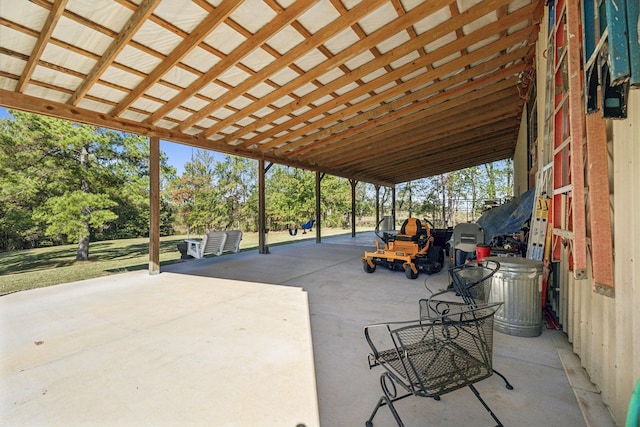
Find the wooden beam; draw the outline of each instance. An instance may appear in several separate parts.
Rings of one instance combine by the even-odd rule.
[[[516,143],[513,134],[513,130],[516,126],[512,119],[508,119],[489,123],[487,127],[471,129],[455,137],[446,136],[436,139],[416,140],[409,151],[405,148],[393,149],[386,144],[382,143],[359,150],[359,153],[351,153],[348,160],[340,163],[341,167],[352,171],[362,167],[367,168],[372,162],[381,161],[378,171],[384,170],[385,166],[392,167],[396,165],[407,167],[414,163],[424,167],[424,162],[433,161],[441,161],[458,150],[463,150],[463,152],[455,155],[465,155],[464,151],[468,152],[474,149],[479,149],[483,151],[493,149],[498,139],[506,141],[513,147]],[[482,150],[481,145],[485,143],[491,144],[486,150]]]
[[[256,33],[250,37],[237,48],[227,55],[188,87],[152,115],[149,121],[154,124],[192,96],[196,96],[197,92],[233,66],[237,66],[242,59],[260,47],[270,38],[284,27],[288,25],[317,2],[319,0],[307,1],[300,0],[288,8]],[[187,130],[223,104],[219,100],[210,102],[212,109],[206,113],[201,110],[193,113],[190,117],[182,121],[179,126],[180,131]],[[260,73],[255,73],[254,77]]]
[[[289,161],[285,156],[281,157],[260,153],[212,140],[167,129],[149,124],[111,116],[106,114],[39,98],[11,91],[0,89],[0,105],[6,107],[57,118],[73,121],[140,135],[156,136],[164,140],[180,143],[198,148],[216,151],[227,154],[268,161],[288,166],[314,171],[318,170],[336,176],[347,178],[355,178],[363,181],[386,186],[392,184],[387,181],[379,181],[374,175],[368,174],[357,176],[344,176],[341,171],[330,168],[320,168],[316,165],[297,161]]]
[[[214,30],[235,10],[240,6],[242,0],[226,0],[216,8],[214,13],[207,15],[193,31],[152,71],[148,74],[142,82],[133,90],[112,110],[111,114],[115,116],[119,116],[152,86],[158,81],[172,68],[178,63],[190,52],[201,43],[208,34]]]
[[[468,131],[475,128],[513,116],[517,114],[512,105],[507,102],[499,103],[499,101],[511,99],[517,95],[514,89],[507,89],[498,93],[493,99],[498,106],[491,110],[492,102],[480,102],[475,104],[459,105],[447,110],[434,112],[434,114],[425,114],[418,116],[412,116],[412,120],[401,120],[399,126],[392,124],[381,126],[381,132],[372,131],[359,135],[342,142],[340,145],[346,148],[336,152],[335,147],[324,147],[309,154],[306,158],[314,162],[334,160],[339,164],[339,159],[346,159],[349,153],[355,153],[362,158],[362,151],[370,147],[388,145],[388,140],[393,140],[394,144],[390,148],[397,151],[406,149],[418,140],[424,141],[435,140],[444,137],[454,138],[454,134]],[[469,108],[480,110],[484,107],[490,107],[477,114],[469,113]]]
[[[213,103],[203,108],[187,120],[183,122],[185,127],[191,125],[206,117],[215,110],[225,105],[263,81],[276,72],[287,67],[307,52],[318,46],[331,37],[344,30],[345,25],[347,26],[356,21],[366,14],[362,4],[355,7],[346,15],[340,17],[330,24],[320,30],[304,42],[298,45],[276,60],[272,62],[257,73],[245,80],[232,90],[228,91]],[[195,93],[208,82],[198,81],[185,89],[186,93],[191,94]],[[375,8],[381,4],[383,0],[371,0],[371,7]],[[207,137],[213,134],[210,127],[202,135]],[[269,31],[277,31],[282,28],[269,27]],[[162,117],[154,115],[153,120],[158,120]],[[305,3],[304,0],[300,0],[301,3]],[[367,13],[372,11],[368,8]],[[308,6],[312,5],[310,0]],[[256,44],[255,39],[252,43]],[[319,0],[313,0],[314,3]]]
[[[613,242],[610,202],[609,173],[608,165],[609,159],[605,121],[600,114],[593,113],[586,116],[586,128],[587,134],[586,141],[588,165],[588,177],[591,243],[591,257],[593,278],[596,284],[613,289],[614,283]]]
[[[434,162],[422,165],[417,169],[410,169],[400,166],[384,171],[380,171],[379,175],[388,179],[392,178],[398,182],[406,182],[417,178],[421,178],[427,176],[433,176],[448,172],[495,161],[501,160],[512,157],[513,153],[513,147],[509,147],[501,150],[470,151],[464,156],[459,156],[454,159],[448,161]]]
[[[149,166],[150,182],[150,215],[149,238],[149,274],[160,274],[160,268],[159,254],[160,250],[160,139],[157,137],[150,137],[150,144]]]
[[[348,70],[345,75],[337,79],[257,120],[245,127],[231,134],[228,138],[237,139],[260,128],[313,102],[329,93],[333,92],[381,68],[385,67],[400,58],[416,50],[421,51],[421,56],[425,56],[423,47],[429,43],[449,33],[454,28],[464,25],[466,21],[453,19],[445,22],[409,41],[367,63],[356,69]],[[235,114],[216,125],[216,129],[221,130],[231,125],[251,112],[255,111],[279,99],[327,71],[336,64],[343,63],[368,49],[372,49],[384,39],[390,37],[392,32],[397,32],[403,29],[411,30],[413,24],[428,15],[452,2],[449,0],[422,4],[384,27],[371,34],[367,37],[329,60],[319,65],[302,76],[270,94],[259,102]],[[481,17],[493,9],[496,2],[502,2],[506,0],[492,0],[473,7],[468,12],[466,19],[471,20]],[[347,98],[341,98],[343,104],[347,104]],[[389,78],[390,81],[398,79]]]
[[[376,218],[375,222],[376,226],[375,231],[379,231],[380,215],[380,199],[379,201],[380,193],[380,188],[379,184],[374,186],[376,192],[375,205]]]
[[[118,33],[104,26],[100,25],[66,9],[63,16],[80,24],[91,28],[105,35],[114,39],[118,37]],[[167,30],[181,38],[185,39],[190,35],[168,21],[152,14],[148,16],[148,20]],[[100,56],[86,51],[82,51],[67,43],[51,38],[50,43],[55,44],[65,49],[70,50],[91,58],[97,63],[101,60]],[[166,59],[165,55],[131,39],[129,45],[162,61]],[[20,26],[0,17],[0,24],[12,27],[23,33],[38,37],[38,32]],[[118,68],[144,79],[147,75],[143,72],[112,61],[111,66]],[[208,53],[223,60],[226,55],[205,43],[200,43],[199,47]],[[204,73],[179,61],[175,66],[200,77]],[[215,7],[203,0],[197,0],[198,5],[211,14],[215,14]],[[121,5],[135,12],[140,8],[136,4],[125,0],[118,0]],[[159,80],[160,84],[181,93],[183,88],[164,80]],[[51,9],[52,4],[45,0],[29,0],[41,7]],[[123,87],[117,87],[113,83],[99,80],[101,84],[112,87],[126,93],[131,89]],[[247,31],[232,21],[226,20],[228,25],[243,34]],[[164,105],[164,100],[154,98],[147,94],[141,95]],[[201,94],[194,95],[204,101],[209,102],[213,100]],[[252,71],[242,64],[237,64],[238,68],[248,72]],[[194,112],[183,106],[177,107],[188,112]],[[116,103],[101,101],[106,104],[115,106]],[[145,110],[143,114],[150,114]],[[84,76],[79,77],[84,80]]]
[[[502,153],[509,150],[513,152],[515,143],[511,135],[506,134],[489,137],[479,140],[477,144],[460,145],[456,147],[452,146],[437,155],[431,155],[427,150],[417,157],[420,162],[412,163],[418,168],[428,168],[438,164],[452,164],[456,162],[463,164],[467,164],[475,162],[475,158],[493,157],[493,153],[499,152]],[[381,173],[402,172],[404,169],[408,169],[406,165],[409,162],[403,162],[401,158],[393,161],[385,163],[378,171]]]
[[[395,173],[392,175],[400,182],[406,182],[414,179],[418,177],[433,176],[449,172],[483,164],[502,160],[513,157],[513,149],[503,151],[487,154],[483,154],[472,159],[470,158],[463,161],[453,161],[449,163],[442,163],[426,167],[419,171],[415,171],[411,174]]]
[[[358,132],[350,133],[341,139],[333,138],[318,141],[312,148],[310,155],[320,155],[324,152],[329,153],[335,150],[334,144],[338,143],[342,145],[347,144],[351,149],[360,144],[365,144],[369,141],[387,137],[400,132],[404,133],[416,128],[427,128],[430,135],[442,132],[440,120],[449,123],[453,117],[466,119],[471,116],[470,109],[477,109],[493,102],[499,102],[498,107],[502,108],[506,105],[513,105],[512,98],[517,95],[513,82],[505,79],[497,84],[456,96],[455,92],[450,97],[448,92],[432,97],[419,104],[424,108],[410,115],[393,114],[391,118],[381,117],[376,121],[377,125],[368,129],[358,128]],[[305,158],[301,155],[297,155],[292,158]],[[299,150],[290,154],[299,154]]]
[[[351,235],[353,239],[356,235],[356,188],[358,181],[350,178],[349,182],[351,186],[351,216],[350,220],[351,224]]]
[[[573,243],[574,279],[583,279],[587,278],[585,199],[584,189],[585,185],[584,174],[584,106],[582,100],[582,72],[581,61],[582,47],[580,42],[581,36],[581,15],[578,2],[568,0],[566,7],[568,77],[569,81],[569,110],[571,145],[571,182],[573,186],[572,191],[572,222],[574,238]]]
[[[274,93],[268,95],[253,106],[248,107],[211,127],[204,134],[208,136],[215,134],[250,114],[290,93],[322,75],[333,68],[344,63],[383,41],[389,37],[388,29],[384,31],[380,30],[373,33],[366,39],[358,42],[344,51],[313,68],[294,80],[283,86]],[[385,2],[378,0],[369,0],[366,4],[362,3],[355,7],[328,26],[318,32],[294,49],[286,54],[268,69],[268,76],[287,66],[297,56],[301,56],[309,50],[319,45],[339,32],[352,25],[371,12],[381,6]],[[435,6],[448,3],[454,0],[437,0],[428,7],[419,6],[415,12],[398,20],[393,21],[393,28],[398,31],[411,24],[413,19],[418,19],[436,11]],[[235,91],[235,97],[239,96],[244,89],[239,86]],[[322,89],[322,96],[334,89]],[[296,109],[304,105],[296,103]],[[284,111],[278,117],[289,113]],[[360,77],[354,77],[351,81],[356,80]],[[236,139],[237,135],[231,137]]]
[[[258,229],[259,245],[258,249],[260,254],[269,254],[269,249],[267,239],[268,233],[266,219],[266,174],[271,165],[265,166],[265,160],[258,160],[258,222],[259,220]]]
[[[495,150],[513,149],[515,141],[511,132],[503,132],[475,139],[473,143],[451,142],[440,148],[437,143],[431,144],[434,149],[428,149],[429,145],[419,146],[412,150],[413,156],[403,151],[399,153],[388,153],[385,149],[370,153],[366,152],[361,156],[379,164],[378,173],[386,173],[393,170],[408,169],[412,166],[418,168],[427,167],[437,163],[446,163],[457,160],[465,161],[476,152],[484,154],[489,153]],[[342,165],[343,169],[354,172],[362,168],[367,168],[367,163],[359,162],[353,162]]]
[[[514,122],[510,126],[502,125],[508,120],[504,120],[495,123],[500,123],[501,128],[494,131],[486,128],[469,131],[480,135],[474,139],[454,138],[442,138],[426,142],[417,141],[408,148],[391,149],[388,144],[383,143],[360,150],[359,156],[351,154],[349,160],[341,162],[337,166],[346,171],[354,173],[362,169],[369,169],[373,163],[377,165],[376,173],[384,173],[386,168],[405,168],[405,169],[426,167],[426,163],[443,161],[460,147],[464,151],[458,155],[467,155],[471,152],[477,150],[486,152],[496,148],[496,144],[501,141],[512,149],[515,145],[514,131],[517,127]],[[481,145],[485,143],[489,146],[485,148]],[[328,163],[333,164],[332,159]]]
[[[87,75],[70,99],[68,103],[72,105],[77,105],[104,72],[112,63],[117,56],[131,40],[135,34],[144,23],[146,19],[150,16],[155,8],[159,4],[159,0],[144,0],[138,7],[135,12],[97,62],[92,69]]]
[[[261,151],[280,146],[298,137],[311,133],[315,130],[334,123],[366,109],[371,106],[381,104],[388,100],[393,98],[412,88],[427,84],[454,71],[486,58],[502,50],[526,40],[529,34],[527,29],[521,30],[509,36],[494,42],[469,54],[448,63],[436,69],[430,73],[426,73],[409,80],[402,85],[397,85],[379,94],[372,96],[353,105],[282,136],[266,143],[260,142],[281,132],[288,131],[291,127],[309,120],[340,105],[344,105],[351,101],[396,79],[407,75],[436,61],[451,55],[451,50],[484,40],[493,33],[502,29],[503,25],[512,22],[507,20],[494,28],[479,30],[446,46],[380,77],[365,85],[351,91],[340,97],[312,109],[284,123],[259,134],[241,144],[248,147],[258,144]]]
[[[392,228],[390,229],[395,230],[396,228],[396,187],[394,184],[391,189],[392,197],[391,207],[392,219]]]
[[[402,98],[390,102],[321,130],[315,133],[273,150],[275,154],[286,152],[296,155],[319,146],[327,146],[361,133],[367,130],[377,128],[387,123],[396,121],[404,117],[428,108],[453,97],[465,95],[469,90],[473,90],[491,82],[516,74],[525,67],[519,63],[503,69],[489,75],[474,79],[474,76],[481,75],[493,69],[498,68],[517,58],[506,55],[461,73],[449,79],[435,83]],[[446,90],[449,86],[459,85],[455,89]],[[474,82],[457,85],[472,80]],[[437,94],[443,90],[443,94]]]
[[[430,73],[426,73],[408,81],[404,87],[399,85],[375,96],[370,97],[356,104],[341,110],[329,116],[297,129],[266,143],[260,145],[259,148],[262,152],[275,147],[280,147],[300,136],[308,135],[312,137],[316,129],[332,125],[339,120],[346,119],[356,114],[361,118],[362,111],[372,106],[383,105],[386,101],[399,95],[411,87],[417,87],[428,84],[434,80],[469,64],[483,59],[495,53],[494,49],[500,50],[505,47],[503,42],[498,41],[493,44],[446,64]],[[290,120],[291,125],[309,119],[310,112]],[[327,108],[326,104],[311,110],[316,115]],[[524,41],[525,32],[523,31],[510,36]],[[401,99],[393,102],[397,105],[406,100]],[[293,141],[294,147],[297,146],[298,141]],[[257,137],[252,140],[257,141]],[[243,144],[249,146],[251,144]]]
[[[38,38],[20,77],[16,88],[16,92],[23,93],[45,48],[58,21],[65,9],[68,0],[55,0],[48,16],[41,30],[40,30]]]
[[[316,243],[321,243],[322,239],[321,234],[321,220],[322,216],[321,205],[321,181],[324,176],[318,171],[316,171],[315,178],[315,195],[316,227]]]

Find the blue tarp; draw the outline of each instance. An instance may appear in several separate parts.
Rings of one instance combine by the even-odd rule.
[[[517,198],[501,206],[493,208],[488,211],[479,218],[477,222],[484,230],[484,243],[489,244],[494,236],[517,233],[531,217],[535,194],[534,189],[531,189]]]

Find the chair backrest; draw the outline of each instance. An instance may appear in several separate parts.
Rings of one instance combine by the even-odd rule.
[[[223,251],[239,252],[239,246],[242,239],[243,235],[242,231],[236,230],[230,230],[225,232],[226,234],[226,240],[224,244]]]
[[[218,256],[222,253],[227,237],[225,232],[216,231],[206,233],[203,239],[202,251],[201,255],[210,254],[214,254]]]
[[[487,302],[491,288],[493,275],[500,269],[500,263],[496,261],[485,260],[481,266],[471,264],[461,265],[452,268],[448,270],[452,280],[453,289],[461,296],[465,304],[474,305],[480,303]]]
[[[410,236],[412,237],[421,235],[422,230],[422,226],[420,220],[416,218],[411,217],[406,219],[401,227],[400,234]]]

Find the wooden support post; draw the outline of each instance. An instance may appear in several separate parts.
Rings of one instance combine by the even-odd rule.
[[[380,212],[379,210],[380,206],[379,201],[380,189],[380,185],[374,185],[374,186],[376,194],[375,207],[376,216],[375,225],[375,230],[379,232],[378,228],[380,221]]]
[[[358,181],[351,178],[349,181],[351,185],[351,233],[353,239],[356,235],[356,188]]]
[[[159,253],[160,205],[160,178],[159,174],[160,166],[160,145],[158,137],[150,137],[150,144],[149,168],[150,180],[150,214],[149,237],[149,274],[154,275],[160,273]]]
[[[599,113],[586,115],[587,144],[590,218],[592,271],[594,280],[597,285],[605,288],[603,294],[613,291],[614,281],[612,229],[610,203],[607,140],[605,121]]]
[[[569,1],[566,3],[568,76],[569,84],[569,105],[571,148],[572,215],[574,279],[587,279],[586,240],[585,202],[584,189],[585,185],[584,174],[584,107],[581,94],[583,89],[582,80],[581,57],[582,48],[580,41],[582,32],[580,27],[581,19],[581,14],[578,1]]]
[[[259,227],[258,234],[259,240],[258,244],[259,254],[269,254],[269,250],[267,242],[267,235],[268,231],[266,227],[266,174],[271,165],[271,164],[265,166],[265,161],[261,158],[258,162],[258,229]]]
[[[392,197],[392,202],[391,211],[392,221],[391,230],[395,230],[396,228],[396,189],[395,185],[391,187]]]
[[[321,182],[324,177],[324,174],[322,174],[318,171],[316,171],[316,188],[315,192],[316,202],[316,243],[321,243]]]

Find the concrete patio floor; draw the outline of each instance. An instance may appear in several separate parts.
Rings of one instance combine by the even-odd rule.
[[[141,271],[0,296],[0,379],[0,424],[10,426],[266,426],[315,427],[363,426],[381,394],[379,382],[380,368],[369,370],[367,360],[369,349],[362,334],[365,325],[382,321],[405,320],[418,317],[417,300],[428,295],[425,284],[434,291],[447,285],[445,272],[411,281],[402,273],[379,269],[373,274],[364,274],[360,261],[364,250],[373,248],[373,233],[363,233],[354,238],[346,236],[324,238],[321,245],[312,240],[271,248],[270,255],[259,255],[256,250],[200,260],[193,260],[164,267],[159,275],[151,276]],[[516,389],[509,391],[496,375],[477,384],[478,390],[505,426],[613,426],[612,420],[562,332],[544,329],[540,337],[526,338],[494,333],[494,367],[506,376]],[[406,426],[491,426],[493,420],[467,388],[443,396],[442,401],[409,397],[396,405]],[[388,409],[382,407],[373,423],[379,427],[395,425]]]

